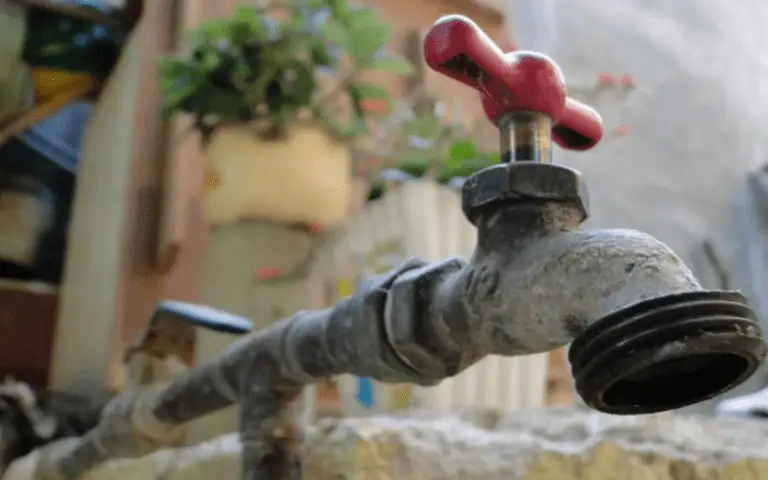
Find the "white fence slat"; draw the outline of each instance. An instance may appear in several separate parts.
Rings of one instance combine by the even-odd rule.
[[[496,356],[490,356],[482,361],[482,367],[485,395],[482,396],[481,405],[486,408],[492,408],[500,404],[501,396],[501,386],[497,378],[505,374],[501,367],[501,358]]]

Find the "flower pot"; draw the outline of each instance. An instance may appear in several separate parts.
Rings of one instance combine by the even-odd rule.
[[[351,181],[351,153],[347,145],[334,139],[321,127],[313,125],[293,125],[283,139],[266,139],[258,135],[258,127],[251,125],[235,125],[217,128],[206,143],[206,184],[205,201],[206,215],[210,225],[215,226],[232,223],[244,218],[264,219],[285,223],[319,223],[326,227],[335,225],[344,220],[348,213]]]

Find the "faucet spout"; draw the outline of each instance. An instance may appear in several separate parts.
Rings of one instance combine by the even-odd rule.
[[[662,243],[643,233],[625,230],[574,231],[588,216],[588,194],[579,172],[552,163],[552,141],[569,150],[587,150],[599,143],[604,129],[598,112],[568,96],[561,70],[547,55],[519,50],[505,55],[471,19],[454,15],[439,19],[424,39],[425,60],[432,69],[479,91],[486,116],[500,129],[500,163],[475,173],[462,186],[462,208],[468,220],[478,227],[477,247],[469,264],[456,259],[408,271],[394,281],[385,304],[386,335],[396,354],[425,383],[455,374],[488,354],[517,355],[544,351],[572,342],[569,357],[577,391],[589,406],[608,413],[635,414],[671,410],[710,398],[743,382],[764,360],[768,347],[744,296],[736,292],[703,291],[683,262]]]
[[[478,229],[478,245],[470,262],[454,259],[408,271],[395,280],[388,295],[386,310],[387,334],[405,363],[435,379],[456,374],[489,354],[511,356],[545,352],[571,343],[569,358],[577,392],[591,408],[614,414],[641,414],[676,409],[711,398],[745,381],[765,359],[768,349],[754,315],[739,292],[704,291],[681,259],[666,245],[647,234],[632,230],[570,230],[580,223],[582,207],[568,201],[516,201],[495,203],[471,216]],[[398,332],[411,331],[412,343],[398,341]],[[429,299],[426,308],[413,309],[420,299]]]
[[[464,287],[471,318],[486,320],[496,328],[478,330],[479,341],[489,346],[491,354],[508,355],[530,354],[548,351],[570,343],[601,318],[624,307],[649,299],[684,292],[701,291],[700,285],[679,257],[661,242],[649,235],[633,230],[586,230],[561,232],[517,241],[502,260],[498,254],[477,254],[467,272]]]
[[[504,355],[545,351],[573,342],[569,354],[576,390],[590,407],[613,414],[642,414],[679,408],[711,398],[740,384],[755,372],[766,356],[766,345],[755,317],[743,296],[736,292],[704,291],[682,260],[665,245],[649,235],[631,230],[587,230],[556,233],[533,240],[511,256],[499,280],[499,288],[475,305],[476,318],[485,318],[497,328],[487,330],[485,341],[492,353]],[[488,261],[478,258],[479,266]]]

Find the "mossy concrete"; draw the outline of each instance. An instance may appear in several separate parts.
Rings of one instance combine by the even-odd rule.
[[[389,416],[334,420],[319,424],[308,431],[305,443],[306,464],[305,477],[314,480],[337,480],[341,478],[360,480],[531,480],[556,479],[619,480],[768,480],[768,422],[736,419],[720,419],[668,414],[632,417],[609,416],[576,408],[556,408],[527,411],[503,415],[495,412],[417,413],[397,417]],[[239,479],[239,441],[232,433],[193,447],[161,451],[141,459],[112,461],[88,476],[89,480],[179,480],[193,478]],[[34,454],[13,465],[4,480],[31,480],[29,466],[34,462]]]

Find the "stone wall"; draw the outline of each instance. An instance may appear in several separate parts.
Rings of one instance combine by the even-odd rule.
[[[399,417],[378,417],[336,420],[320,424],[307,433],[305,445],[307,462],[305,477],[314,480],[335,480],[342,478],[361,480],[500,480],[577,479],[600,480],[768,480],[768,422],[731,419],[716,419],[668,414],[638,417],[617,417],[571,408],[554,408],[503,415],[492,412],[459,413],[440,416],[432,412]],[[89,476],[88,480],[179,480],[195,478],[239,479],[239,444],[235,435],[228,435],[193,447],[158,452],[142,459],[111,462]],[[32,455],[14,464],[3,480],[29,480],[29,466],[35,461]]]

